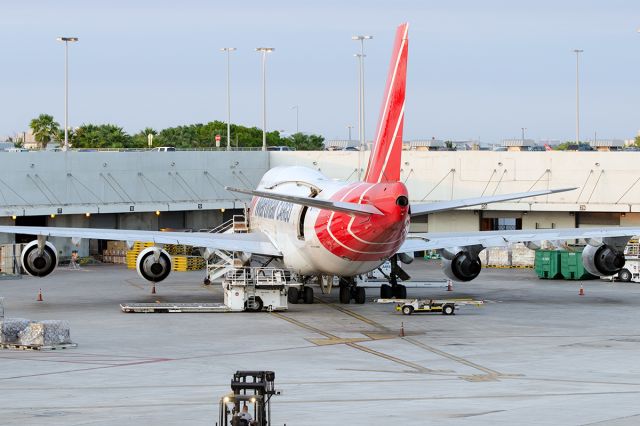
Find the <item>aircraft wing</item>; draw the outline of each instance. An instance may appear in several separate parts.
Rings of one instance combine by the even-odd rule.
[[[313,198],[290,195],[266,191],[250,190],[225,187],[225,189],[230,191],[271,199],[322,209],[347,213],[357,215],[382,215],[383,213],[373,205],[347,202],[326,200]]]
[[[49,227],[10,226],[0,226],[0,232],[5,233],[22,234],[51,237],[65,237],[81,239],[94,239],[153,242],[160,244],[180,244],[198,247],[212,248],[230,251],[237,251],[274,256],[280,256],[281,252],[271,241],[267,235],[261,232],[241,233],[203,233],[147,231],[104,229]]]
[[[520,242],[524,243],[546,241],[564,241],[576,239],[587,239],[600,240],[604,238],[625,237],[629,238],[636,235],[640,235],[640,227],[609,227],[607,228],[578,228],[521,230],[507,231],[483,231],[448,233],[410,233],[398,252],[409,252],[436,249],[471,246],[478,245],[485,247],[498,247]]]
[[[574,190],[575,188],[563,188],[561,189],[543,190],[537,191],[497,195],[484,197],[477,197],[464,199],[427,203],[411,203],[411,216],[415,216],[444,211],[453,210],[459,208],[492,203],[538,196]]]

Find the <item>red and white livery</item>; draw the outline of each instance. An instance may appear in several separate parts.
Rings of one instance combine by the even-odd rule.
[[[411,217],[476,205],[550,194],[571,189],[548,190],[410,205],[410,196],[400,177],[408,53],[408,24],[401,24],[397,30],[375,140],[363,181],[354,183],[340,182],[328,178],[318,171],[303,167],[276,167],[266,173],[255,190],[226,188],[231,191],[253,195],[250,206],[250,232],[245,234],[221,234],[75,228],[0,226],[0,232],[38,235],[37,241],[28,246],[30,251],[23,258],[26,270],[33,275],[44,276],[53,270],[55,253],[46,241],[46,236],[134,241],[153,241],[159,246],[149,251],[138,266],[144,278],[153,281],[164,279],[171,266],[170,258],[161,248],[161,244],[184,244],[210,249],[202,251],[224,250],[244,253],[242,259],[250,259],[253,255],[270,257],[295,272],[306,282],[312,277],[340,277],[340,301],[347,304],[352,299],[364,303],[364,288],[356,288],[354,277],[377,268],[386,260],[391,260],[390,286],[381,286],[381,297],[404,297],[406,290],[397,280],[409,278],[397,262],[409,262],[413,251],[438,249],[443,257],[444,274],[455,280],[470,281],[482,271],[478,254],[483,248],[523,241],[533,248],[536,241],[549,240],[556,241],[583,238],[588,245],[583,254],[586,269],[594,275],[613,275],[625,265],[622,250],[631,236],[640,234],[640,228],[564,229],[481,232],[408,234]]]

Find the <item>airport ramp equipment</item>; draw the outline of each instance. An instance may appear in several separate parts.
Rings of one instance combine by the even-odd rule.
[[[395,303],[395,310],[401,312],[405,315],[410,315],[416,312],[422,312],[441,313],[445,315],[453,315],[457,309],[466,306],[473,306],[480,307],[485,303],[481,300],[465,299],[393,299],[377,299],[376,302],[384,304]]]
[[[222,303],[124,303],[120,305],[122,311],[126,313],[210,313],[231,312],[231,309],[226,305]]]

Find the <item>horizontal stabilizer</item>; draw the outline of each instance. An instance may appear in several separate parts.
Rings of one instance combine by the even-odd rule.
[[[327,210],[357,215],[383,215],[383,213],[374,206],[369,204],[362,204],[318,199],[316,198],[296,196],[279,193],[265,191],[238,189],[237,188],[225,187],[226,190],[230,191],[254,196],[282,201]]]
[[[575,190],[577,188],[561,188],[563,189],[544,190],[528,192],[506,194],[483,197],[479,197],[446,201],[427,203],[415,204],[411,203],[411,216],[415,216],[451,210],[478,205],[507,201],[556,193]]]

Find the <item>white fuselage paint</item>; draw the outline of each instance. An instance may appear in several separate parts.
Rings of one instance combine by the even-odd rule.
[[[303,206],[286,202],[256,197],[250,211],[250,229],[265,233],[281,252],[284,265],[302,275],[331,275],[348,277],[368,272],[380,266],[384,261],[354,261],[336,256],[324,247],[318,238],[315,227],[320,210],[316,208],[308,207],[304,220],[304,234],[300,234],[300,223]],[[296,166],[292,167],[275,167],[265,174],[258,185],[257,190],[267,190],[288,195],[309,196],[313,187],[320,190],[316,198],[321,199],[328,199],[338,191],[346,186],[347,182],[331,180],[318,171],[309,168]]]

